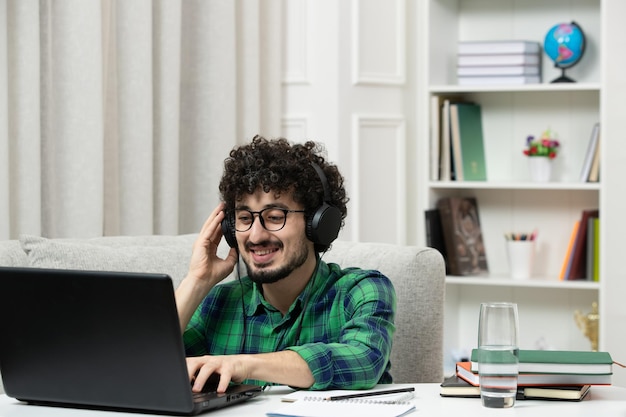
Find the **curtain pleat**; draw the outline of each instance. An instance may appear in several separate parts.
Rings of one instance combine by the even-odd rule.
[[[235,103],[237,87],[236,83],[237,71],[235,55],[235,6],[236,2],[192,0],[183,2],[183,31],[182,60],[181,123],[181,229],[198,228],[207,213],[218,201],[217,187],[224,159],[237,140],[236,133],[237,116]]]
[[[116,29],[117,25],[116,0],[104,0],[102,4],[103,46],[103,101],[104,125],[103,162],[105,171],[103,175],[103,193],[104,197],[103,230],[103,235],[120,235],[120,205],[121,207],[119,188],[121,177],[119,165],[119,155],[120,151],[119,140],[118,94],[117,47],[118,38]]]
[[[42,231],[43,235],[63,237],[102,235],[103,199],[103,111],[101,6],[99,2],[91,1],[49,0],[42,3],[42,26],[46,26],[47,36],[42,38],[41,56],[45,56],[45,61],[41,66],[46,83],[40,91],[43,100],[42,131],[43,220]]]
[[[7,94],[9,121],[8,119],[9,192],[10,229],[24,230],[38,234],[41,230],[42,203],[41,198],[42,173],[40,154],[41,150],[40,107],[40,71],[39,58],[40,40],[38,2],[33,0],[12,1],[7,4],[7,71],[8,79]]]
[[[153,32],[154,40],[153,56],[154,114],[154,212],[155,234],[175,234],[179,232],[179,220],[180,146],[179,142],[180,132],[181,59],[182,25],[182,3],[169,0],[155,0],[153,18],[154,26]]]
[[[153,115],[152,14],[152,0],[117,1],[116,8],[116,42],[115,47],[117,54],[117,126],[119,183],[117,184],[119,196],[119,231],[114,234],[132,235],[151,234],[153,230]]]
[[[112,235],[176,234],[196,232],[219,199],[218,186],[224,160],[234,145],[250,140],[257,132],[276,137],[280,131],[280,46],[281,0],[229,0],[0,0],[0,239],[15,238],[23,232],[53,237],[86,237]]]
[[[11,224],[10,207],[11,200],[9,199],[10,189],[9,183],[10,165],[8,131],[8,54],[7,48],[8,42],[7,38],[8,34],[7,21],[7,4],[5,0],[0,0],[0,238],[9,236],[12,228]]]

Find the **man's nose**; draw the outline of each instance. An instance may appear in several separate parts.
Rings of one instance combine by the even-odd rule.
[[[259,214],[255,214],[255,219],[249,231],[249,240],[253,242],[259,242],[264,240],[269,232],[265,228],[263,224],[263,220]]]

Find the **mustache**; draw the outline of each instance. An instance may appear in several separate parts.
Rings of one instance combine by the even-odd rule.
[[[282,249],[284,245],[281,241],[277,241],[265,240],[264,241],[258,242],[249,242],[251,241],[246,242],[245,247],[248,250],[252,250],[252,247],[262,247],[275,246],[279,248],[280,249]]]

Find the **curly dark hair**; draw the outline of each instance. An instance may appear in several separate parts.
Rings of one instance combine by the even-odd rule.
[[[294,201],[303,205],[308,220],[324,202],[324,192],[323,185],[311,162],[315,163],[324,171],[330,190],[330,201],[326,202],[340,210],[342,227],[347,213],[347,205],[348,200],[344,186],[344,179],[337,167],[326,162],[320,154],[323,150],[323,146],[310,140],[302,144],[292,144],[284,138],[268,139],[258,135],[248,144],[235,147],[224,162],[224,171],[219,186],[219,190],[227,211],[235,208],[236,202],[241,200],[246,194],[252,194],[260,187],[266,192],[274,192],[277,196],[282,192],[293,192]],[[327,250],[328,246],[316,244],[315,251],[322,252]]]

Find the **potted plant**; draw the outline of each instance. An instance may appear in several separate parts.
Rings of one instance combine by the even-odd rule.
[[[561,143],[555,138],[553,133],[549,128],[542,133],[541,137],[537,138],[530,134],[526,139],[526,146],[522,153],[529,157],[529,166],[531,178],[535,181],[546,182],[550,180],[551,174],[551,162],[557,155]]]

